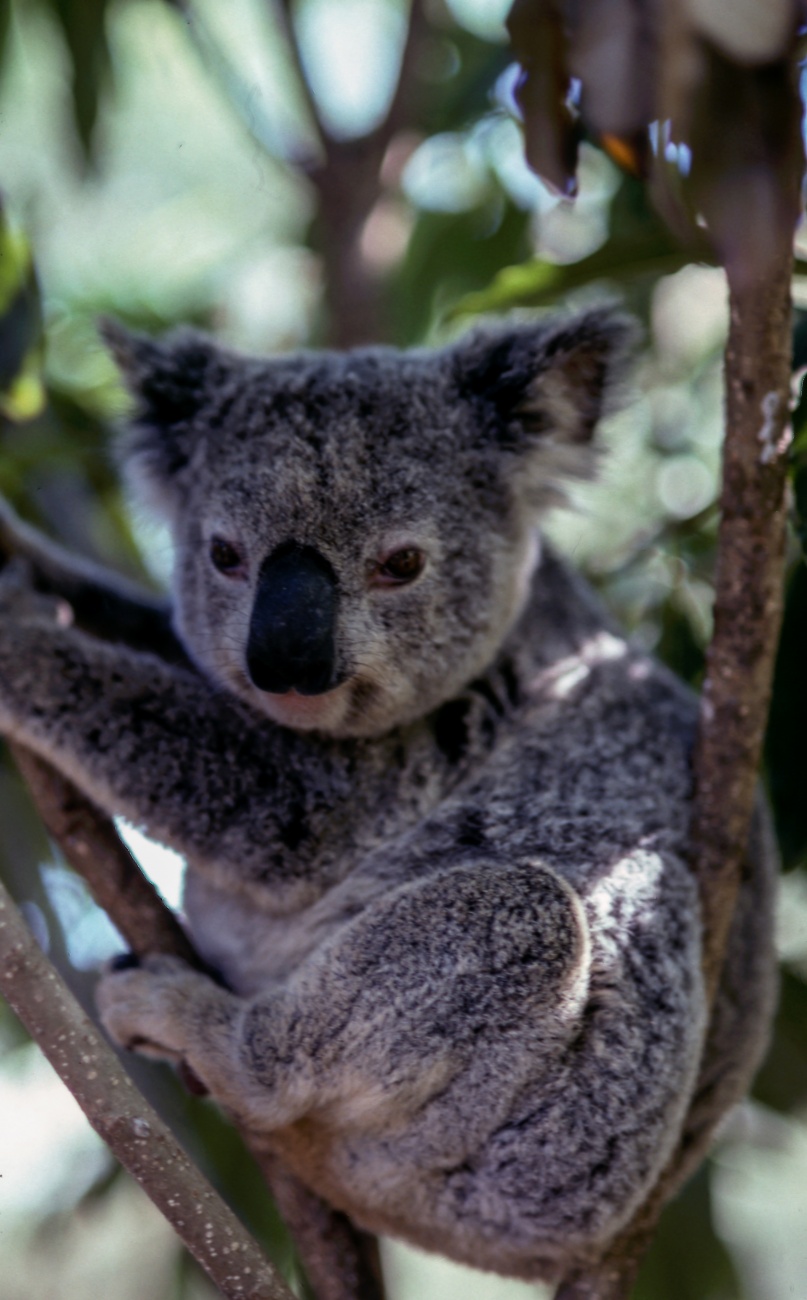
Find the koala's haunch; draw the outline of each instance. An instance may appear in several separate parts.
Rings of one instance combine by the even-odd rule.
[[[73,561],[0,510],[3,535],[15,534],[43,589],[64,593],[77,614],[71,627],[13,582],[0,583],[0,728],[49,758],[109,811],[123,814],[187,856],[186,910],[197,947],[228,988],[163,957],[107,973],[99,986],[100,1013],[114,1038],[185,1063],[217,1099],[272,1144],[301,1179],[364,1226],[506,1275],[552,1279],[596,1254],[630,1218],[686,1132],[682,1178],[699,1158],[720,1115],[744,1090],[762,1051],[772,998],[771,899],[775,857],[760,807],[718,1000],[708,1025],[701,977],[698,893],[686,864],[695,702],[668,672],[620,638],[585,585],[540,539],[535,527],[570,475],[583,474],[626,327],[602,311],[474,334],[440,351],[324,353],[258,360],[237,356],[186,330],[155,343],[109,325],[107,333],[136,404],[122,452],[132,480],[168,520],[174,539],[173,623],[189,662],[92,636],[84,616],[98,592],[134,627],[137,600],[112,577]]]

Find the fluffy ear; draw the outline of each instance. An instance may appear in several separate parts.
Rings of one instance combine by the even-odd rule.
[[[193,442],[191,422],[222,369],[221,356],[213,343],[204,336],[191,330],[181,329],[157,340],[129,331],[116,321],[104,319],[98,327],[119,368],[126,386],[135,400],[134,410],[121,444],[121,457],[127,469],[159,496],[170,490],[171,482],[188,462]]]
[[[596,425],[607,408],[636,332],[632,322],[606,309],[596,309],[585,314],[473,334],[455,346],[455,375],[462,394],[476,406],[485,438],[493,438],[502,451],[515,456],[535,497],[551,500],[563,478],[589,476],[594,461],[590,448]]]

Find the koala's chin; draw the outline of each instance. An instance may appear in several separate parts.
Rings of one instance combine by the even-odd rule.
[[[261,691],[253,687],[250,692],[250,701],[258,706],[264,714],[279,725],[300,731],[317,731],[336,736],[355,734],[345,724],[350,713],[351,697],[351,682],[347,680],[328,692],[315,695],[303,695],[294,690],[279,694]]]
[[[405,726],[421,715],[414,703],[401,701],[380,686],[359,677],[352,677],[331,690],[318,695],[306,696],[293,691],[280,695],[250,689],[249,701],[278,725],[298,731],[311,731],[336,739],[366,739],[382,736],[399,726]]]

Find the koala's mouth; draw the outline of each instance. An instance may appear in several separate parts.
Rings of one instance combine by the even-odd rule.
[[[315,694],[304,694],[294,689],[279,693],[264,691],[257,692],[263,710],[275,721],[282,725],[301,730],[333,730],[340,725],[349,709],[350,700],[347,682],[342,682],[328,691]]]

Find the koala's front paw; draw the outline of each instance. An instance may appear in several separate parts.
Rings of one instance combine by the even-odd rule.
[[[167,956],[151,956],[134,965],[130,962],[112,962],[102,976],[96,990],[96,1000],[102,1023],[110,1037],[119,1045],[156,1058],[180,1063],[201,1049],[201,1027],[213,1012],[212,1003],[230,997],[207,977],[192,970],[180,959]]]

